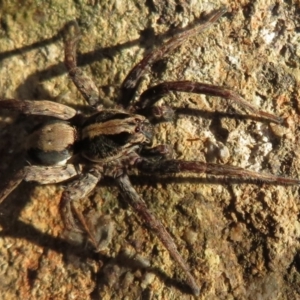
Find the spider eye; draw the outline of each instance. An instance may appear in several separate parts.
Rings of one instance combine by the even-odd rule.
[[[140,127],[136,127],[135,130],[135,132],[140,132]]]

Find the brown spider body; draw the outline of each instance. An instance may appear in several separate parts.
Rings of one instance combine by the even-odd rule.
[[[64,165],[73,155],[80,154],[88,160],[93,162],[102,163],[113,161],[140,149],[146,145],[151,145],[154,133],[154,129],[152,125],[144,116],[129,114],[123,111],[110,109],[101,111],[89,117],[81,124],[71,124],[73,123],[60,120],[52,120],[40,125],[34,129],[27,139],[26,150],[30,161],[40,165]]]
[[[270,113],[262,111],[245,101],[241,96],[227,88],[202,83],[186,81],[164,82],[148,89],[133,103],[132,99],[138,85],[140,77],[145,73],[150,65],[177,47],[186,39],[202,31],[215,22],[224,14],[225,9],[220,9],[210,15],[205,23],[185,30],[164,44],[158,49],[151,52],[129,72],[122,85],[118,106],[114,108],[113,100],[104,102],[99,99],[97,89],[93,81],[76,66],[76,47],[79,37],[78,25],[74,22],[66,25],[65,42],[65,64],[73,81],[93,111],[90,116],[82,116],[70,107],[50,101],[37,101],[6,99],[0,100],[0,109],[8,109],[31,115],[47,115],[55,119],[34,129],[28,139],[27,148],[28,155],[33,163],[26,166],[14,176],[0,194],[0,203],[23,181],[35,181],[41,184],[61,182],[68,180],[60,202],[60,210],[66,229],[70,232],[87,235],[90,242],[96,250],[100,250],[103,244],[101,229],[90,223],[76,207],[76,203],[89,194],[104,176],[113,177],[125,199],[132,207],[137,215],[160,240],[169,252],[170,256],[179,264],[186,274],[187,283],[195,295],[200,294],[200,289],[187,264],[178,251],[173,239],[164,226],[148,209],[145,203],[132,186],[127,173],[128,169],[135,168],[142,172],[168,174],[186,172],[199,174],[204,173],[212,175],[251,179],[278,184],[299,184],[300,180],[260,173],[233,166],[172,159],[170,145],[157,145],[152,147],[154,128],[150,121],[155,120],[171,120],[177,109],[154,105],[160,98],[171,91],[188,92],[221,97],[231,101],[261,118],[270,122],[282,123],[282,119]],[[111,226],[105,236],[111,237]]]
[[[104,110],[90,117],[84,123],[80,129],[80,134],[81,138],[80,145],[80,151],[84,157],[91,161],[98,162],[105,162],[114,160],[123,156],[132,151],[140,148],[141,146],[152,143],[153,135],[153,127],[145,117],[140,115],[133,115],[117,110]]]

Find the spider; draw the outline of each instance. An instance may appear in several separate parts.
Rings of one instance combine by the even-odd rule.
[[[23,181],[33,181],[43,184],[66,182],[65,188],[60,201],[60,211],[66,230],[87,235],[90,242],[97,251],[100,247],[97,229],[93,227],[76,207],[77,203],[91,192],[103,177],[109,177],[114,179],[125,199],[148,228],[156,235],[166,248],[171,256],[185,272],[187,284],[194,295],[199,295],[200,289],[187,264],[180,254],[171,236],[161,222],[148,209],[145,203],[135,190],[129,179],[128,172],[134,168],[141,172],[159,174],[172,174],[186,172],[199,174],[204,173],[215,176],[240,177],[277,184],[299,184],[300,180],[272,175],[263,174],[233,166],[172,159],[172,149],[167,145],[152,145],[155,121],[170,121],[175,113],[172,109],[166,106],[156,106],[157,101],[165,95],[173,91],[203,94],[225,98],[267,121],[281,124],[283,120],[275,115],[262,111],[247,102],[235,92],[227,88],[209,84],[187,81],[164,82],[149,88],[141,94],[138,100],[134,102],[133,99],[141,78],[152,64],[163,57],[188,39],[215,23],[226,12],[226,8],[221,8],[207,15],[206,21],[183,30],[160,47],[146,55],[128,74],[122,84],[117,106],[112,100],[100,101],[96,84],[76,65],[76,48],[80,34],[76,21],[65,24],[64,35],[65,65],[72,80],[87,102],[90,114],[84,115],[65,105],[50,101],[43,101],[4,99],[0,100],[0,108],[16,111],[29,115],[42,115],[54,118],[33,129],[27,140],[26,151],[29,163],[17,172],[0,193],[0,203]]]

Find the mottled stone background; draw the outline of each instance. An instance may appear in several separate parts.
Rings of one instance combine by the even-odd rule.
[[[85,102],[68,77],[63,64],[63,45],[60,31],[66,22],[76,18],[82,31],[82,38],[79,47],[79,65],[95,79],[103,98],[116,98],[121,83],[132,66],[140,60],[145,53],[160,43],[174,27],[183,27],[223,4],[228,7],[228,13],[212,28],[190,40],[152,68],[143,81],[141,89],[165,80],[191,80],[228,86],[238,92],[248,101],[285,119],[285,126],[274,125],[260,120],[218,98],[187,94],[173,94],[163,99],[164,103],[199,110],[195,115],[179,115],[174,122],[161,124],[156,127],[156,142],[166,142],[174,146],[174,158],[231,164],[258,171],[300,178],[300,92],[300,1],[186,1],[182,0],[116,1],[69,1],[13,1],[3,0],[0,5],[0,98],[49,99],[81,109]],[[151,209],[168,228],[202,289],[200,299],[300,299],[299,211],[300,207],[299,186],[289,187],[233,181],[202,176],[184,175],[165,178],[145,175],[132,177],[132,181]],[[106,179],[89,198],[82,201],[82,209],[87,213],[110,214],[115,226],[115,233],[109,247],[98,255],[83,245],[70,245],[64,237],[58,206],[63,185],[37,186],[33,184],[23,184],[0,206],[0,299],[191,299],[184,284],[185,276],[159,241],[142,226],[131,209],[125,204],[113,183]],[[16,113],[0,112],[0,185],[19,167],[20,149],[25,140],[26,132],[43,119],[39,117],[27,118]]]

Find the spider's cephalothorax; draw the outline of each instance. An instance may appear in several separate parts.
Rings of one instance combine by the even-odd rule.
[[[219,9],[208,16],[207,21],[187,29],[165,43],[160,48],[149,53],[129,72],[122,85],[118,108],[114,108],[114,102],[109,100],[101,101],[98,96],[98,91],[93,81],[76,66],[76,45],[79,38],[78,26],[75,21],[65,26],[65,64],[73,81],[93,111],[92,116],[80,116],[73,108],[50,101],[39,101],[4,99],[0,101],[0,109],[8,109],[31,115],[44,115],[53,117],[53,120],[35,128],[28,138],[27,149],[32,164],[23,167],[0,193],[0,202],[4,200],[18,185],[22,180],[33,181],[43,184],[62,182],[68,180],[61,198],[60,210],[66,229],[72,232],[78,232],[86,235],[93,246],[98,250],[105,244],[101,239],[100,229],[89,222],[77,208],[76,202],[85,197],[93,190],[102,177],[109,176],[114,178],[124,197],[148,228],[157,236],[167,249],[172,258],[179,264],[186,274],[187,282],[194,295],[200,294],[200,289],[187,264],[178,251],[173,239],[163,225],[148,209],[144,201],[137,193],[131,184],[126,170],[134,168],[142,172],[167,174],[184,172],[201,173],[231,177],[240,177],[279,184],[299,184],[300,180],[260,173],[228,165],[221,165],[196,161],[187,161],[172,159],[170,147],[166,145],[157,145],[152,147],[153,127],[149,121],[155,118],[161,120],[170,120],[175,113],[171,108],[155,105],[160,98],[171,91],[196,93],[225,98],[263,119],[280,124],[282,119],[270,113],[262,111],[245,101],[241,96],[229,89],[209,84],[187,81],[164,82],[149,88],[142,94],[134,104],[132,99],[142,75],[147,71],[149,66],[177,47],[186,39],[200,32],[218,20],[224,13],[226,9]],[[110,233],[105,235],[111,237]]]
[[[104,110],[90,117],[83,125],[80,130],[80,134],[81,138],[80,143],[80,150],[83,156],[89,160],[96,162],[108,162],[120,158],[128,153],[138,149],[144,145],[149,145],[152,143],[153,135],[153,127],[150,123],[144,116],[128,114],[128,113],[117,110]]]

